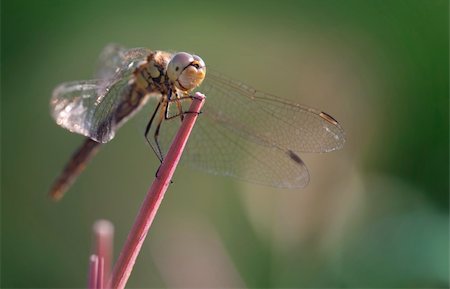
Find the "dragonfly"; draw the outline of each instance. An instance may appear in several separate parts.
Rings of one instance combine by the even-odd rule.
[[[173,135],[186,113],[185,103],[189,103],[196,91],[203,92],[207,97],[201,116],[189,140],[181,161],[195,168],[214,174],[233,177],[255,183],[280,188],[303,188],[309,183],[310,175],[299,154],[329,152],[343,148],[345,141],[345,133],[338,121],[327,113],[292,102],[271,94],[263,92],[209,69],[207,75],[205,62],[197,55],[184,52],[173,53],[145,48],[126,48],[115,43],[105,46],[100,55],[94,79],[62,83],[54,89],[50,102],[51,115],[59,126],[85,137],[83,144],[72,156],[50,190],[50,196],[56,200],[60,199],[73,183],[102,145],[112,140],[118,129],[146,105],[149,99],[156,99],[156,104],[145,130],[145,138],[158,158],[162,163]]]

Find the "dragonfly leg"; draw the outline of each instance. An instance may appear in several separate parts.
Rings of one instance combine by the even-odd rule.
[[[154,120],[157,113],[161,105],[161,101],[157,106],[150,119],[146,127],[145,133],[144,135],[146,140],[158,158],[161,163],[162,161],[162,157],[161,150],[154,147],[154,145],[153,145],[148,137],[149,132]],[[158,143],[157,146],[159,147]],[[161,123],[161,120],[160,121]]]
[[[166,116],[165,119],[165,120],[169,120],[177,117],[184,117],[185,114],[194,113],[198,115],[202,113],[200,110],[200,112],[186,111],[181,111],[181,112],[175,115],[170,116]]]
[[[178,98],[174,100],[166,101],[162,103],[158,103],[158,104],[149,121],[146,127],[145,132],[145,138],[148,143],[158,158],[161,163],[162,163],[164,157],[159,143],[159,136],[161,125],[163,120],[166,120],[181,116],[189,112],[183,112],[181,104]],[[175,102],[176,102],[179,113],[173,116],[169,116],[169,104]],[[158,118],[155,131],[153,137],[153,143],[151,139],[150,141],[149,134],[157,114],[159,110],[160,114]],[[158,177],[159,167],[156,173],[154,177]],[[193,99],[189,97],[183,97],[180,99]]]
[[[191,100],[195,97],[190,95],[188,96],[184,96],[179,98],[171,99],[168,102],[168,104],[174,103],[175,102],[177,106],[178,112],[177,114],[169,116],[169,113],[168,106],[167,104],[165,115],[165,120],[169,120],[178,117],[180,117],[181,121],[183,121],[184,117],[185,114],[192,113],[200,114],[201,112],[182,111],[181,101],[182,100],[189,99]]]
[[[165,120],[169,120],[177,117],[181,117],[180,118],[182,122],[184,118],[184,114],[183,112],[181,103],[181,99],[185,99],[189,98],[190,99],[189,97],[185,97],[181,98],[178,98],[169,100],[168,104],[166,107],[165,114],[164,116]],[[173,103],[177,103],[176,104],[178,110],[178,113],[174,115],[169,116],[169,105]]]
[[[184,119],[183,109],[182,106],[181,101],[176,101],[176,105],[178,110],[178,114],[179,112],[181,123]]]
[[[154,136],[154,140],[156,144],[158,152],[161,157],[160,160],[162,164],[163,156],[158,139],[159,135],[159,133],[163,119],[164,119],[163,114],[161,113],[157,126],[155,130]],[[158,174],[161,166],[161,163],[155,174],[155,177],[158,178]],[[167,113],[168,109],[168,105],[167,104],[163,104],[165,105],[165,111],[166,111],[164,115]],[[173,183],[172,179],[169,183]]]
[[[162,152],[158,139],[159,135],[160,128],[163,120],[163,116],[162,114],[159,118],[157,126],[155,130],[154,136],[154,140],[157,148],[157,150],[159,154],[161,163],[162,163],[163,157],[164,159]]]
[[[155,174],[155,178],[156,178],[160,177],[158,176],[159,172],[160,169],[162,164],[160,164]],[[173,180],[170,180],[170,184],[173,184],[174,183]]]
[[[158,151],[161,156],[160,160],[162,161],[163,157],[161,151],[161,150],[158,139],[159,135],[159,133],[162,122],[163,119],[168,120],[178,117],[180,117],[182,122],[186,113],[194,113],[189,111],[183,112],[181,102],[181,100],[188,99],[192,100],[193,97],[189,96],[185,96],[187,97],[182,97],[174,99],[169,100],[165,103],[164,104],[164,114],[162,114],[160,118],[154,134],[154,140],[156,144],[157,148]],[[169,105],[175,102],[177,106],[178,111],[177,115],[169,116]],[[160,169],[160,165],[155,175],[156,178],[158,178],[158,174]],[[147,128],[146,133],[147,134],[148,134],[149,128]],[[173,182],[171,179],[170,183],[172,184]],[[156,113],[155,111],[154,116]]]

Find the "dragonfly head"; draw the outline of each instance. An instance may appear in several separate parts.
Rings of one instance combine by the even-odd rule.
[[[200,85],[204,78],[206,73],[206,67],[204,62],[199,56],[190,54],[185,52],[180,52],[175,54],[174,54],[168,64],[167,71],[167,75],[177,88],[183,91],[189,92],[191,91]]]

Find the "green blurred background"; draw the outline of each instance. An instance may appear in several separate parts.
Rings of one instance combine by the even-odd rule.
[[[212,176],[182,167],[177,170],[174,183],[168,191],[129,281],[128,287],[179,288],[219,287],[260,288],[305,287],[448,287],[449,205],[449,138],[448,1],[273,1],[269,2],[131,1],[41,1],[2,0],[1,8],[1,288],[59,288],[86,286],[88,258],[91,248],[91,226],[96,219],[108,218],[116,227],[115,252],[117,256],[156,170],[158,163],[143,139],[136,123],[124,126],[115,139],[103,149],[60,203],[53,203],[46,196],[48,188],[82,138],[58,127],[50,117],[48,104],[52,89],[62,81],[91,78],[98,54],[107,43],[116,42],[127,46],[197,53],[210,66],[260,89],[330,113],[338,119],[346,130],[347,142],[343,150],[321,155],[302,155],[311,172],[311,184],[304,190],[278,190],[249,184],[223,177]]]

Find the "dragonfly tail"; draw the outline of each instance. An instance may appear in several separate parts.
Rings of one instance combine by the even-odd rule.
[[[87,137],[82,145],[75,153],[66,165],[63,171],[56,180],[50,190],[49,195],[54,201],[60,200],[71,185],[83,170],[92,157],[96,154],[101,144],[97,142],[88,138]]]

